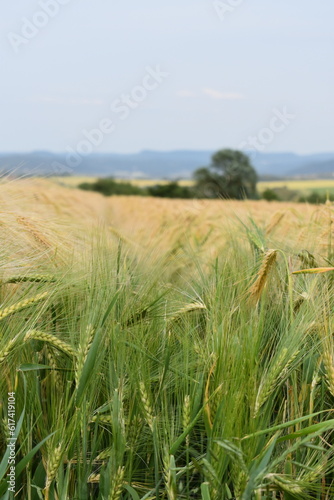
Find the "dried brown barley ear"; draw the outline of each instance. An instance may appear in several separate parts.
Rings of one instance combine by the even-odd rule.
[[[265,253],[262,263],[258,272],[257,277],[254,283],[249,290],[249,297],[251,302],[257,302],[260,298],[268,277],[270,271],[274,265],[276,261],[277,257],[277,250],[271,249]]]
[[[318,266],[315,258],[313,254],[306,250],[302,250],[302,251],[298,253],[298,257],[304,267],[309,268],[315,268]]]
[[[17,218],[17,222],[23,226],[33,237],[36,241],[44,247],[47,248],[51,248],[51,244],[44,236],[27,217],[19,216]]]
[[[286,212],[276,212],[272,217],[266,229],[266,233],[267,235],[271,233],[279,224],[285,216]]]

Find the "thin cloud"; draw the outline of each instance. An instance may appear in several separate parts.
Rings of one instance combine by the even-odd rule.
[[[57,104],[83,105],[96,105],[94,106],[106,104],[105,103],[105,101],[97,99],[66,99],[57,97],[47,96],[40,96],[32,99],[33,102],[45,102]]]
[[[210,97],[210,98],[218,100],[237,100],[244,99],[244,95],[241,94],[236,92],[223,92],[213,89],[209,88],[205,88],[201,91]]]

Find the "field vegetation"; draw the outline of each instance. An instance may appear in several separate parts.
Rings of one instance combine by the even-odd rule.
[[[327,199],[334,200],[334,180],[328,179],[300,179],[302,180],[259,181],[257,184],[257,192],[260,199],[283,201],[305,202],[317,204],[324,203]],[[115,179],[116,183],[129,184],[137,188],[141,188],[142,191],[133,192],[132,194],[150,194],[155,196],[155,190],[159,190],[160,186],[169,186],[176,182],[165,179]],[[71,187],[86,186],[93,185],[100,181],[98,178],[91,177],[69,176],[63,177],[52,177],[49,179],[59,185]],[[181,179],[176,181],[178,186],[184,188],[188,188],[195,195],[194,189],[195,181],[191,179]],[[188,198],[181,189],[178,198]],[[170,188],[168,192],[174,192]],[[123,193],[126,194],[126,188]]]
[[[334,287],[333,208],[331,203],[316,206],[260,201],[178,200],[130,196],[104,197],[97,193],[57,186],[53,181],[35,180],[4,182],[0,185],[1,278],[0,337],[1,390],[0,497],[11,498],[8,489],[8,393],[15,392],[16,498],[32,500],[94,499],[105,500],[193,499],[212,500],[307,499],[328,500],[334,497],[334,416],[334,342],[333,333]]]

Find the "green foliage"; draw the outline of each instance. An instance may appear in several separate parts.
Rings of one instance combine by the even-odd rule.
[[[328,195],[324,193],[320,193],[316,191],[313,191],[313,192],[306,196],[301,196],[298,201],[303,203],[318,204],[322,204],[326,202],[328,200],[333,201],[333,196]]]
[[[231,198],[236,199],[253,198],[257,197],[256,185],[258,178],[255,170],[251,164],[248,156],[238,150],[225,149],[219,151],[212,156],[212,162],[209,167],[197,169],[194,174],[194,178],[196,182],[196,186],[199,197],[216,198]]]
[[[152,186],[147,188],[149,195],[158,197],[173,198],[188,199],[193,197],[193,190],[186,186],[181,186],[175,181],[167,184],[163,184]]]
[[[78,186],[79,188],[84,190],[95,191],[106,196],[117,195],[146,195],[145,190],[139,187],[135,186],[128,182],[117,182],[112,178],[102,178],[93,183],[83,183]]]
[[[98,192],[106,196],[117,195],[134,195],[145,196],[147,195],[155,197],[188,199],[194,196],[193,190],[186,186],[181,186],[175,181],[165,184],[159,184],[145,188],[138,187],[128,182],[118,182],[111,178],[102,178],[93,183],[83,183],[78,186],[80,189]]]
[[[275,190],[268,188],[262,193],[261,198],[263,198],[264,200],[271,201],[280,201],[280,199],[278,195]]]

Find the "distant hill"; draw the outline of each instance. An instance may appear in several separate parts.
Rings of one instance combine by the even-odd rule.
[[[109,176],[129,178],[189,178],[195,169],[209,164],[213,151],[200,151],[184,150],[163,152],[146,150],[135,154],[104,154],[94,153],[86,157],[68,158],[66,154],[41,151],[26,153],[6,153],[0,154],[0,171],[4,173],[10,173],[17,176],[26,175],[62,175]],[[250,155],[252,163],[261,176],[284,177],[332,177],[334,172],[334,153],[324,153],[309,155],[299,155],[292,153],[266,153],[262,152]]]
[[[302,177],[312,177],[323,178],[334,177],[334,158],[330,158],[332,159],[316,162],[314,161],[304,165],[303,166],[291,171],[290,174],[291,176]]]

